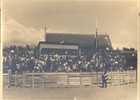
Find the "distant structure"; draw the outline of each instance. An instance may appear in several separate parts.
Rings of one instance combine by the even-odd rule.
[[[50,54],[54,53],[54,52],[58,54],[74,54],[74,55],[76,54],[81,55],[85,54],[87,55],[91,54],[90,55],[95,52],[96,52],[97,48],[98,50],[101,49],[107,49],[111,50],[113,49],[110,38],[109,37],[107,34],[98,35],[96,31],[96,34],[95,35],[91,34],[79,34],[63,33],[46,33],[45,36],[45,41],[40,41],[38,45],[40,55],[41,54],[46,54],[44,53]]]

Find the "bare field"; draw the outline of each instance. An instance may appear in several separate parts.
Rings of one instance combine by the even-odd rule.
[[[4,100],[57,100],[55,99],[64,100],[136,100],[137,95],[136,91],[137,89],[136,84],[132,84],[134,85],[129,85],[117,87],[118,86],[114,87],[103,88],[97,87],[90,87],[72,88],[38,88],[33,89],[31,88],[24,88],[26,89],[21,88],[17,88],[13,87],[6,89],[3,90],[3,96]]]

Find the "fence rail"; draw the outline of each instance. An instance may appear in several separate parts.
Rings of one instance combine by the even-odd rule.
[[[104,72],[80,72],[82,71],[78,72],[43,72],[45,71],[38,73],[33,71],[32,73],[27,73],[25,72],[21,73],[17,72],[11,73],[9,70],[8,75],[3,75],[6,76],[7,76],[7,84],[9,88],[11,86],[27,88],[28,87],[32,88],[43,87],[41,88],[50,87],[56,87],[54,88],[63,87],[68,87],[66,88],[73,87],[79,87],[86,86],[97,87],[101,86],[102,82],[101,74]],[[134,70],[132,70],[127,71],[113,71],[107,72],[108,76],[107,85],[110,86],[116,86],[127,85],[132,84],[136,82],[136,71]]]

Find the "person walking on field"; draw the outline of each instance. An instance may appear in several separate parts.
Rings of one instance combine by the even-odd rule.
[[[106,88],[107,86],[107,82],[108,78],[107,71],[105,71],[103,75],[102,73],[102,88]]]

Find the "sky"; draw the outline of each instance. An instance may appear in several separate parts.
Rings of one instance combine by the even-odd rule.
[[[107,33],[110,37],[113,47],[115,48],[119,47],[120,48],[125,47],[132,48],[130,47],[137,48],[138,25],[137,20],[138,22],[138,9],[137,2],[139,2],[134,0],[114,1],[113,0],[107,1],[70,1],[63,1],[58,1],[36,0],[3,0],[2,6],[3,12],[2,17],[3,15],[3,40],[4,46],[6,46],[14,44],[18,45],[33,44],[38,44],[39,41],[44,41],[45,39],[45,25],[47,28],[47,32],[67,33],[78,34],[95,34],[96,32],[96,19],[98,20],[97,22],[98,30],[98,34],[105,34]]]

